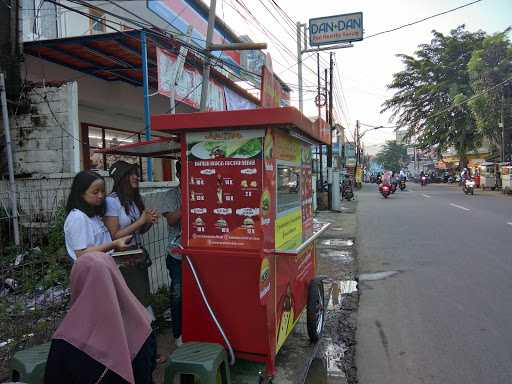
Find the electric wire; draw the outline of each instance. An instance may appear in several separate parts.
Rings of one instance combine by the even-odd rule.
[[[470,2],[443,12],[438,13],[412,22],[403,25],[387,30],[383,31],[364,37],[364,40],[388,33],[396,31],[416,24],[423,22],[436,17],[450,13],[455,11],[472,5],[480,2],[483,0],[477,0]]]

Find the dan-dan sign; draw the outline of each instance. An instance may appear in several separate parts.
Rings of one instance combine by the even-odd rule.
[[[315,46],[339,43],[345,43],[363,40],[363,15],[361,11],[356,13],[347,14],[311,19],[309,21],[309,38],[310,46]]]

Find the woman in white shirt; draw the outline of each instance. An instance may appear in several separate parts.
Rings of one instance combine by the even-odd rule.
[[[133,235],[132,245],[142,246],[142,242],[141,235],[147,231],[158,220],[158,213],[153,209],[146,209],[139,191],[139,170],[137,165],[128,163],[124,161],[117,161],[110,167],[110,174],[114,181],[114,186],[111,194],[106,199],[106,210],[104,221],[113,239],[117,239],[129,235]]]
[[[64,225],[65,242],[68,254],[73,262],[82,255],[89,252],[102,252],[109,253],[114,250],[126,250],[131,240],[131,236],[120,237],[113,241],[108,230],[103,223],[102,218],[105,212],[106,207],[105,200],[105,183],[103,177],[92,171],[81,171],[74,178],[66,207],[67,216]]]

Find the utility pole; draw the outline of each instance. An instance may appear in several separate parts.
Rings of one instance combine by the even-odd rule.
[[[328,143],[327,148],[326,158],[328,190],[328,209],[332,209],[332,183],[333,179],[332,172],[332,145]],[[329,90],[328,85],[328,70],[327,67],[324,71],[324,79],[325,85],[324,96],[326,101],[325,105],[325,109],[326,123],[328,127],[330,137],[332,138],[331,132],[330,113],[330,104],[328,101]]]
[[[356,120],[356,127],[355,138],[356,154],[356,162],[354,170],[354,181],[356,180],[357,170],[359,164],[360,152],[360,132],[359,134],[360,125],[359,120]]]
[[[14,170],[12,150],[12,146],[9,123],[7,103],[5,82],[3,73],[0,73],[0,98],[2,110],[2,114],[4,129],[4,133],[6,145],[6,152],[8,164],[10,191],[11,209],[11,214],[13,218],[14,237],[15,245],[20,246],[20,239],[18,219],[18,215],[16,191],[16,186],[14,176]]]
[[[210,66],[210,61],[208,56],[206,56],[204,61],[203,68],[203,75],[201,93],[200,107],[200,111],[202,112],[206,111],[207,107],[208,91],[209,82]],[[215,22],[215,18],[216,0],[211,0],[210,3],[208,23],[206,39],[206,44],[207,50],[212,43],[213,31]]]
[[[332,114],[333,116],[333,100],[332,102],[333,90],[333,57],[334,53],[332,51],[330,54],[330,59],[329,76],[330,74],[329,82],[328,95],[326,95],[326,101],[328,98],[327,118],[327,122],[329,130],[330,143],[327,148],[327,162],[328,178],[329,182],[328,187],[329,205],[329,209],[333,209],[333,165],[332,160],[333,156],[332,143],[333,121]],[[327,72],[326,74],[326,84],[327,82]],[[326,85],[326,94],[327,92],[327,83]],[[334,186],[334,188],[338,188],[338,186]]]
[[[298,74],[298,80],[299,102],[299,108],[300,112],[303,112],[303,90],[302,67],[302,57],[301,38],[302,26],[304,25],[299,22],[296,23],[297,29],[297,52]],[[305,31],[304,34],[305,36]]]
[[[268,48],[266,43],[244,43],[222,44],[212,44],[213,40],[213,34],[216,17],[215,9],[216,11],[216,0],[210,0],[207,32],[206,39],[206,51],[210,52],[213,51],[246,50],[259,50]],[[207,110],[208,93],[210,69],[210,61],[208,53],[204,59],[203,68],[203,77],[201,90],[200,111],[203,112]]]
[[[317,99],[318,115],[318,119],[322,118],[321,117],[321,90],[320,69],[320,65],[319,52],[317,52]],[[323,180],[324,182],[323,175],[323,146],[324,145],[320,144],[318,145],[319,151],[319,155],[320,177],[320,181],[321,191],[323,188]]]
[[[505,162],[505,152],[506,154],[505,147],[506,143],[505,136],[505,126],[504,122],[505,108],[505,91],[506,90],[502,89],[502,98],[501,103],[502,101],[501,108],[501,123],[500,121],[501,129],[501,158],[501,162]]]

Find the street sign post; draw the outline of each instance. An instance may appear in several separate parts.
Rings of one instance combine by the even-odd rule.
[[[363,40],[363,15],[362,12],[353,13],[317,18],[309,19],[309,40],[310,46],[316,46],[333,44],[338,43],[348,43]]]

